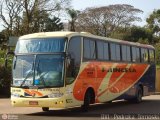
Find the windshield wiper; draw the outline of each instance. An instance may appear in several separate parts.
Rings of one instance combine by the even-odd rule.
[[[33,73],[33,70],[29,71],[28,73],[22,82],[20,86],[21,88],[29,76],[32,71]]]

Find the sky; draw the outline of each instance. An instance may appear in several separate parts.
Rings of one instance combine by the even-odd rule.
[[[83,10],[88,7],[93,7],[106,6],[116,4],[128,4],[134,6],[134,7],[139,9],[143,11],[143,13],[138,15],[141,17],[142,21],[143,22],[136,22],[135,24],[139,26],[143,26],[147,23],[145,22],[147,17],[156,9],[160,9],[160,0],[72,0],[72,3],[71,4],[74,9],[79,10]],[[0,20],[0,32],[3,28]]]
[[[142,22],[135,23],[137,24],[135,25],[143,26],[147,23],[145,22],[147,17],[156,9],[160,9],[160,0],[72,0],[72,7],[77,10],[83,10],[88,7],[106,6],[116,4],[128,4],[134,6],[134,7],[139,9],[143,11],[143,12],[140,16],[142,20]]]

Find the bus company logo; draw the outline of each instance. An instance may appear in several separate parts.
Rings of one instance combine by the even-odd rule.
[[[35,97],[37,95],[38,96],[42,96],[44,95],[40,92],[34,90],[30,90],[26,89],[24,90],[25,96],[30,96]]]
[[[4,120],[8,119],[8,115],[6,114],[2,114],[2,119]]]
[[[136,69],[132,68],[110,68],[110,70],[109,68],[107,72],[136,72]]]

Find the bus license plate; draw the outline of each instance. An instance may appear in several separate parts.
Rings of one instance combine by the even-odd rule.
[[[38,101],[29,101],[29,105],[38,105]]]

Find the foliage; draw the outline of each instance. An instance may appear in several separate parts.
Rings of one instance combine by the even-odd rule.
[[[133,22],[138,21],[142,21],[140,20],[142,19],[135,15],[142,12],[142,11],[133,7],[134,6],[123,4],[115,4],[117,5],[112,5],[100,7],[88,8],[83,11],[82,11],[77,20],[78,26],[77,30],[80,31],[84,30],[87,32],[89,32],[98,35],[104,36],[108,36],[112,33],[118,29],[116,28],[130,26]]]
[[[10,67],[8,68],[3,67],[5,66],[0,66],[0,88],[9,88],[10,87],[11,79],[12,79],[11,76],[11,68]]]
[[[134,42],[139,42],[145,44],[150,44],[154,45],[154,44],[159,42],[159,37],[153,35],[150,29],[145,27],[141,27],[134,26],[126,28],[121,27],[116,30],[115,32],[111,33],[110,37],[111,37],[115,38],[129,41]]]
[[[63,28],[58,15],[57,13],[60,11],[64,10],[69,7],[70,1],[72,0],[4,0],[0,2],[0,19],[5,29],[3,32],[4,33],[6,38],[7,38],[10,36],[19,36],[30,33],[43,31],[45,29],[51,29],[49,28],[44,28],[46,27],[45,25],[48,21],[50,22],[49,26],[53,23],[51,31],[59,29],[60,30]],[[56,13],[57,15],[55,18]],[[58,24],[57,22],[58,20]],[[54,30],[53,28],[54,26]]]
[[[4,65],[5,59],[5,51],[0,51],[0,64],[1,66]]]
[[[69,20],[69,24],[70,26],[69,30],[71,31],[75,31],[75,24],[79,14],[80,14],[80,11],[72,9],[68,9],[67,11],[69,16],[71,20]]]
[[[12,32],[14,25],[15,27],[15,24],[19,16],[19,15],[21,12],[22,11],[21,2],[20,0],[15,0],[17,1],[13,0],[4,0],[0,2],[0,18],[3,22],[4,23],[3,25],[4,27],[7,31],[6,36],[12,36],[13,34],[13,30]]]
[[[11,75],[12,77],[11,73],[12,69],[11,71],[12,62],[12,58],[13,57],[9,56],[8,64],[9,63],[7,68],[4,67],[5,61],[5,55],[6,51],[0,51],[0,98],[3,94],[3,96],[9,96],[10,94],[10,90],[11,78],[12,80]]]
[[[4,41],[5,41],[5,37],[3,33],[1,31],[0,33],[0,44],[1,46]]]
[[[154,46],[156,50],[156,58],[157,64],[159,64],[160,66],[160,43],[156,43],[158,44],[154,44],[156,45]]]
[[[160,29],[160,9],[156,10],[155,9],[151,15],[150,13],[150,15],[146,20],[146,21],[148,24],[148,26],[152,31],[155,35],[160,35],[160,31],[159,33]]]
[[[47,18],[46,22],[44,24],[45,26],[43,31],[47,32],[52,31],[59,31],[63,29],[63,24],[59,18],[54,16],[53,18]]]

